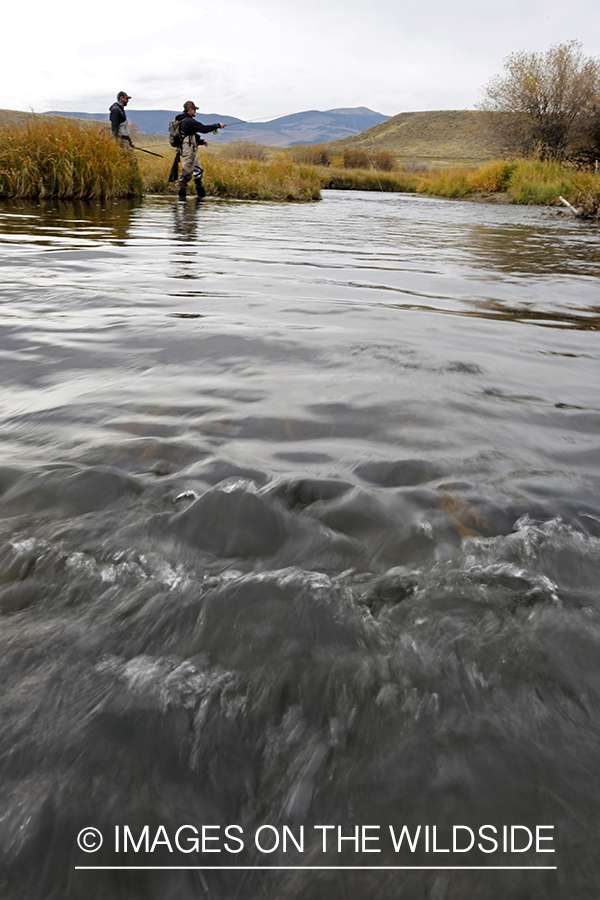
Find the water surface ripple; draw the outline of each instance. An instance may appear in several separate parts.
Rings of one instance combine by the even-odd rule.
[[[3,203],[0,207],[0,631],[2,692],[0,860],[2,897],[18,900],[215,900],[504,899],[594,898],[598,892],[600,705],[600,404],[599,396],[600,256],[598,228],[547,211],[393,195],[327,192],[320,203],[302,205],[216,201],[183,204],[164,197],[103,205]],[[538,847],[443,853],[457,824],[472,829],[553,826],[553,855]],[[246,846],[238,855],[216,842],[189,853],[167,845],[183,825],[242,828]],[[373,827],[381,853],[356,852],[351,840],[322,847],[314,826]],[[252,836],[262,824],[307,835],[305,849],[259,853]],[[114,850],[114,831],[128,825],[136,841],[147,825],[154,852]],[[223,867],[174,871],[77,870],[84,865]],[[99,853],[81,852],[76,835],[91,825],[106,839]],[[420,840],[394,853],[389,830],[405,826]],[[380,866],[380,871],[312,870],[311,866]],[[234,866],[289,866],[272,872]],[[494,868],[556,866],[551,870]]]

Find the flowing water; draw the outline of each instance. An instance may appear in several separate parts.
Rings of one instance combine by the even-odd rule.
[[[2,386],[0,397],[1,896],[10,900],[254,900],[597,899],[599,890],[600,712],[600,245],[598,228],[549,211],[391,195],[325,192],[321,203],[302,205],[215,201],[182,204],[162,196],[101,206],[7,203],[0,206],[0,350]]]

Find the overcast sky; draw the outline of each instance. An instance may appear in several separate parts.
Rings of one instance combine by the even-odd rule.
[[[597,0],[504,0],[497,4],[484,4],[479,0],[424,0],[401,3],[396,0],[244,0],[127,0],[108,0],[88,8],[78,0],[56,0],[21,10],[18,3],[5,4],[2,15],[3,37],[0,59],[0,108],[41,111],[52,110],[105,112],[119,89],[132,94],[131,109],[179,109],[187,98],[195,101],[201,111],[236,116],[245,120],[266,119],[310,109],[365,106],[389,116],[412,110],[475,108],[482,86],[502,68],[502,59],[515,50],[547,50],[551,45],[573,39],[582,40],[585,56],[600,56]]]

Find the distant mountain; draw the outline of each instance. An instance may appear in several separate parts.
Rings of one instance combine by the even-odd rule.
[[[143,134],[168,135],[168,124],[181,110],[176,111],[162,110],[136,110],[128,108],[127,113],[128,120],[139,128]],[[103,122],[109,122],[109,113],[96,113],[52,111],[43,114],[72,117],[80,119],[90,119]],[[196,113],[198,119],[209,124],[214,122],[237,123],[242,121],[234,117],[211,114]]]
[[[312,110],[280,117],[264,123],[250,122],[221,114],[197,112],[197,119],[203,123],[224,122],[232,127],[219,133],[219,143],[237,140],[246,140],[270,146],[284,147],[299,144],[310,144],[342,139],[366,130],[386,121],[388,117],[365,107],[332,109],[326,111]],[[138,110],[127,108],[127,118],[145,134],[168,135],[168,123],[181,111],[157,110]],[[58,115],[108,122],[108,114],[77,112],[51,111],[46,115]]]

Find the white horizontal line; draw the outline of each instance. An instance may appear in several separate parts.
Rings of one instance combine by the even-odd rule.
[[[75,866],[75,870],[174,870],[178,871],[189,870],[206,871],[259,870],[263,871],[276,870],[318,871],[325,870],[362,870],[366,871],[389,870],[395,871],[410,870],[477,870],[482,871],[505,870],[530,870],[534,871],[547,870],[556,870],[558,866],[295,866],[286,865],[282,866]]]

